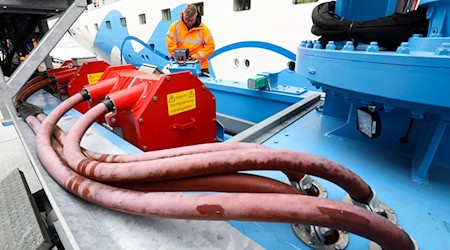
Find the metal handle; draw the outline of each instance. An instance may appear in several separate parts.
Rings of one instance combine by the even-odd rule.
[[[181,130],[185,130],[193,126],[194,126],[195,122],[196,122],[195,118],[190,118],[192,119],[188,122],[184,124],[175,124],[173,125],[173,129],[178,130],[176,129]]]

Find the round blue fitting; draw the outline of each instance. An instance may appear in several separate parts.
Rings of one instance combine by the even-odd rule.
[[[410,53],[409,44],[408,42],[402,42],[400,46],[397,48],[396,53],[399,54],[408,54]]]
[[[329,41],[327,45],[326,46],[326,50],[336,50],[336,46],[334,42],[335,41]]]
[[[343,47],[342,50],[351,51],[353,51],[354,50],[354,46],[352,41],[347,41]]]
[[[376,41],[372,41],[372,43],[371,41],[368,47],[367,45],[366,52],[379,52],[379,47],[377,42]]]

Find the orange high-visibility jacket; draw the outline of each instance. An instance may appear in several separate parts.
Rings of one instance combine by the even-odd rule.
[[[180,15],[180,20],[173,23],[171,25],[166,36],[167,48],[172,57],[175,57],[174,51],[178,48],[188,48],[190,56],[191,56],[200,61],[201,61],[201,68],[209,68],[208,59],[214,51],[215,47],[215,43],[210,31],[202,22],[198,27],[191,28],[189,31],[186,25],[182,20],[183,12]]]

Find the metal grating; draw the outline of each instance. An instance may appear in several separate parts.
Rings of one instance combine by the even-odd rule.
[[[43,222],[36,217],[39,213],[29,190],[26,184],[26,181],[22,173],[17,168],[13,172],[0,182],[0,249],[20,249],[24,250],[29,249],[48,249],[52,246],[46,232],[41,230],[44,228]]]

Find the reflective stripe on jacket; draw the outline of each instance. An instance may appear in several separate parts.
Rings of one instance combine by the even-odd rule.
[[[189,54],[194,57],[201,62],[201,68],[209,68],[208,59],[214,51],[215,47],[215,43],[210,31],[202,22],[200,25],[189,30],[186,25],[182,20],[183,12],[180,15],[180,20],[173,23],[171,25],[166,36],[167,48],[170,54],[175,58],[174,50],[178,48],[189,48]]]

